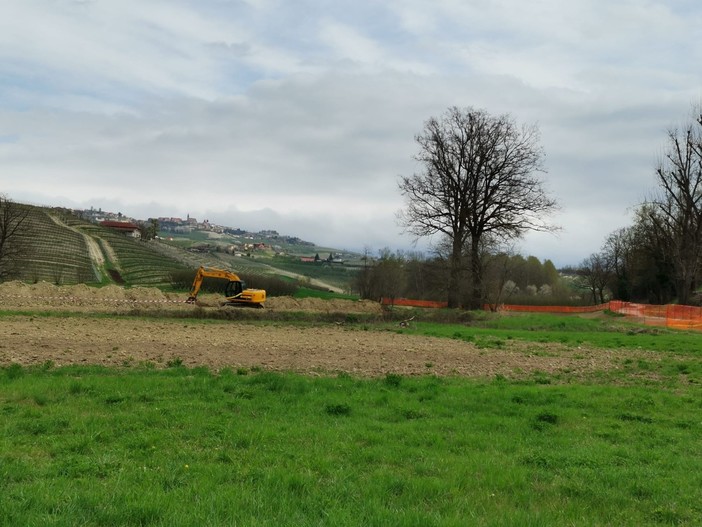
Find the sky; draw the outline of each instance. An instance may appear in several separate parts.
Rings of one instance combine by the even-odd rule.
[[[0,192],[18,202],[78,208],[101,208],[134,217],[190,217],[249,230],[272,229],[326,246],[352,250],[431,250],[432,241],[406,234],[396,218],[404,203],[398,187],[399,176],[420,172],[415,139],[429,117],[438,117],[452,106],[481,109],[495,115],[509,114],[517,123],[538,126],[545,155],[544,186],[561,206],[550,222],[561,227],[558,234],[531,233],[518,242],[517,251],[562,265],[576,265],[600,248],[609,232],[631,224],[632,209],[655,189],[655,165],[665,151],[667,130],[689,121],[692,107],[702,101],[702,4],[697,0],[440,0],[356,1],[211,0],[0,0]]]

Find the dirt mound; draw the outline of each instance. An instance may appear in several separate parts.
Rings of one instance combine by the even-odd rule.
[[[17,281],[0,283],[0,305],[7,309],[20,308],[31,308],[55,310],[71,310],[103,312],[108,311],[122,311],[136,307],[143,308],[174,309],[194,309],[194,305],[185,303],[187,293],[165,293],[156,288],[144,287],[135,287],[127,288],[113,284],[100,287],[90,287],[83,284],[64,286],[58,286],[45,282],[30,284]],[[265,304],[266,309],[274,311],[300,311],[334,313],[380,314],[382,310],[380,304],[370,301],[358,301],[339,299],[327,300],[316,298],[269,297]],[[223,300],[222,295],[212,294],[203,294],[198,297],[197,305],[201,307],[220,307]]]
[[[64,286],[58,286],[45,282],[30,284],[17,281],[0,283],[0,305],[8,309],[17,308],[31,308],[55,310],[105,311],[131,309],[134,305],[160,307],[168,303],[174,304],[178,297],[170,298],[158,289],[143,287],[126,288],[112,284],[101,287],[90,287],[83,284]],[[178,298],[184,302],[185,298]]]
[[[22,282],[16,281],[9,281],[0,283],[0,295],[5,296],[9,296],[25,294],[28,292],[29,285]]]
[[[265,304],[266,308],[275,311],[309,311],[329,313],[331,312],[354,313],[375,313],[380,314],[382,309],[379,303],[368,301],[358,301],[338,299],[331,300],[327,300],[316,298],[309,298],[297,299],[289,297],[269,297]]]

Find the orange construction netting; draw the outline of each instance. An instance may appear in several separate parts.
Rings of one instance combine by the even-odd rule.
[[[439,308],[445,308],[449,305],[447,302],[443,302],[424,300],[417,300],[402,298],[397,298],[393,299],[382,297],[380,303],[383,305],[389,305],[409,307]]]
[[[659,325],[679,329],[685,329],[702,330],[702,307],[670,304],[666,305],[656,305],[642,304],[618,301],[611,301],[609,309],[612,311],[640,319],[643,323],[651,325]]]
[[[606,303],[592,306],[545,306],[501,304],[497,306],[486,304],[483,309],[493,311],[530,312],[575,314],[580,313],[590,313],[608,310],[638,319],[641,323],[680,329],[688,329],[702,331],[702,307],[670,304],[666,305],[655,305],[634,303],[619,301],[611,301]],[[447,302],[441,302],[400,298],[393,299],[382,298],[380,304],[411,307],[438,308],[447,308]]]
[[[515,305],[499,305],[497,311],[534,312],[569,313],[582,313],[595,312],[607,310],[638,319],[642,324],[664,326],[679,329],[685,329],[702,330],[702,307],[669,304],[665,305],[655,305],[616,301],[611,301],[606,303],[593,306],[537,306]],[[495,310],[493,306],[486,306],[487,309]]]
[[[530,312],[555,313],[588,313],[602,311],[609,309],[609,303],[590,306],[561,306],[539,305],[515,305],[501,304],[497,306],[485,304],[484,310],[499,311]]]

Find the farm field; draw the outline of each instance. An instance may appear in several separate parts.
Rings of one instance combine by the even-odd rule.
[[[216,320],[221,308],[174,303],[145,303],[165,296],[142,287],[122,291],[124,303],[81,297],[80,290],[30,286],[11,302],[6,284],[0,322],[0,525],[579,525],[698,525],[702,504],[702,335],[639,327],[619,319],[546,316],[466,317],[465,323],[439,323],[428,318],[402,327],[375,306],[357,302],[280,298],[265,310],[245,310],[234,320]]]

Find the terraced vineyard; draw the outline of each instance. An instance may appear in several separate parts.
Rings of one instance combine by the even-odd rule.
[[[32,282],[44,281],[56,284],[70,284],[99,281],[100,273],[92,261],[85,238],[79,233],[62,226],[53,221],[45,209],[32,206],[26,206],[29,210],[28,222],[31,239],[31,250],[22,260],[18,278],[23,281]]]
[[[150,245],[158,242],[143,242],[131,239],[117,232],[104,229],[100,236],[104,244],[109,244],[116,258],[114,264],[123,279],[127,284],[150,285],[161,285],[170,283],[170,271],[186,269],[186,266],[152,249]]]
[[[224,252],[194,253],[164,241],[155,240],[146,242],[128,237],[121,233],[82,219],[66,209],[33,207],[28,206],[31,210],[30,222],[33,234],[31,238],[32,254],[23,260],[21,275],[12,277],[27,282],[45,281],[56,284],[73,284],[77,283],[104,284],[115,282],[126,285],[161,286],[171,285],[172,272],[195,269],[200,265],[230,269],[248,278],[255,287],[256,277],[276,277],[288,280],[306,280],[313,285],[339,292],[348,288],[353,272],[345,267],[331,267],[324,265],[301,264],[294,258],[277,258],[270,255],[238,256]]]
[[[126,237],[121,233],[83,220],[66,211],[28,206],[30,211],[31,251],[24,260],[18,279],[28,282],[44,281],[56,284],[97,283],[108,283],[117,280],[129,285],[156,286],[170,284],[170,271],[186,269],[192,267],[153,249],[154,242],[144,242]]]
[[[104,256],[106,269],[117,271],[124,282],[129,285],[143,285],[154,286],[170,284],[170,271],[186,269],[190,267],[158,251],[153,246],[159,242],[146,242],[130,238],[121,233],[80,219],[72,215],[65,215],[62,219],[67,225],[84,233],[99,242]]]

